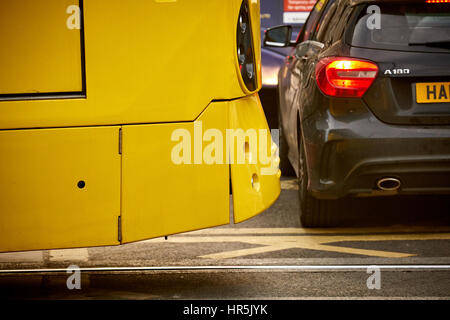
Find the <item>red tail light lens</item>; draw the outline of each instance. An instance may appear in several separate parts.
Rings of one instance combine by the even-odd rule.
[[[319,89],[326,95],[336,97],[353,97],[358,98],[362,97],[372,84],[378,74],[379,69],[377,65],[371,62],[362,60],[347,58],[340,58],[334,57],[332,58],[325,58],[319,61],[316,67],[316,79]]]
[[[432,4],[437,3],[450,3],[450,0],[427,0],[426,3],[434,3]]]

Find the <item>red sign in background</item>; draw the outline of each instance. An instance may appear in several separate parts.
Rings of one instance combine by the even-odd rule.
[[[317,0],[284,0],[284,11],[287,12],[308,12],[312,10],[316,1]]]

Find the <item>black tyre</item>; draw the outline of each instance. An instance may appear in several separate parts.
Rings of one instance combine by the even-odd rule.
[[[280,112],[278,112],[278,117],[279,139],[279,150],[280,164],[279,166],[283,176],[295,176],[295,172],[288,158],[288,146],[285,138],[284,138],[281,120]]]
[[[301,225],[304,227],[332,227],[337,225],[340,204],[340,200],[320,200],[309,194],[307,190],[308,176],[306,165],[304,146],[299,137],[299,177],[298,181],[299,185],[299,200],[300,206],[299,211]]]

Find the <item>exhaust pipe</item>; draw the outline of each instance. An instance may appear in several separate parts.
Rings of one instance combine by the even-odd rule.
[[[386,177],[388,178],[383,178],[378,180],[377,182],[377,186],[380,190],[387,191],[395,191],[399,189],[401,185],[401,181],[399,179],[392,177]]]

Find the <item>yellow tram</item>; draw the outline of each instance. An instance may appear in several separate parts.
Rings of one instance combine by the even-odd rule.
[[[260,134],[269,128],[257,93],[261,86],[259,4],[256,0],[1,0],[0,8],[0,252],[47,249],[115,245],[230,223],[230,182],[232,191],[234,222],[241,222],[265,210],[276,200],[280,192],[278,149],[269,135]],[[244,161],[233,161],[242,153]]]

